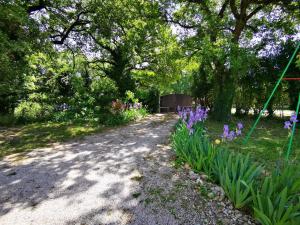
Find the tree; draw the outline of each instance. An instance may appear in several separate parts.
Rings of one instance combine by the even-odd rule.
[[[53,100],[53,105],[63,102],[67,99],[78,95],[74,88],[80,88],[82,96],[93,91],[100,91],[94,79],[100,80],[106,83],[112,83],[117,86],[114,90],[115,98],[122,97],[127,90],[133,90],[138,86],[144,86],[153,87],[157,85],[163,86],[167,82],[179,77],[172,72],[180,67],[175,63],[179,52],[176,38],[172,35],[169,27],[162,19],[158,2],[153,1],[115,0],[59,0],[55,1],[43,0],[17,0],[13,1],[1,1],[0,25],[1,29],[0,36],[2,41],[0,45],[2,65],[0,83],[0,100],[3,106],[2,110],[6,112],[11,111],[20,100],[28,99],[37,94],[46,94],[49,102]],[[76,80],[77,84],[73,85],[72,80]],[[80,74],[79,78],[73,75]]]
[[[93,21],[89,28],[86,32],[91,39],[92,47],[93,51],[98,52],[99,57],[93,59],[92,63],[97,63],[100,69],[109,77],[114,80],[119,88],[121,95],[127,90],[134,90],[136,85],[136,81],[133,76],[133,71],[144,71],[138,74],[148,75],[144,72],[151,72],[158,73],[162,66],[157,66],[161,61],[160,53],[162,54],[160,49],[164,44],[169,45],[166,40],[170,40],[170,33],[166,32],[166,28],[160,19],[158,4],[154,2],[126,0],[128,1],[109,0],[111,1],[95,1],[89,6],[95,8],[95,13],[89,14],[89,19]]]
[[[22,88],[24,80],[24,75],[28,68],[28,63],[26,56],[32,52],[34,48],[41,45],[34,39],[39,37],[39,33],[37,25],[28,15],[24,8],[13,3],[5,3],[0,0],[0,74],[0,113],[9,113],[15,105],[22,94]]]
[[[207,63],[207,67],[211,69],[213,73],[214,94],[213,113],[214,118],[218,120],[224,120],[229,118],[233,101],[235,95],[236,83],[237,78],[243,75],[245,62],[240,59],[246,58],[249,53],[245,47],[253,35],[258,32],[262,32],[262,29],[279,29],[283,32],[287,31],[292,32],[295,27],[295,9],[299,3],[295,1],[265,0],[258,1],[246,0],[230,0],[218,1],[196,0],[188,0],[184,1],[173,1],[166,6],[166,20],[187,29],[193,29],[195,34],[190,35],[186,38],[191,54],[200,53]],[[277,11],[278,16],[272,14],[272,10]],[[287,13],[288,11],[293,13]]]

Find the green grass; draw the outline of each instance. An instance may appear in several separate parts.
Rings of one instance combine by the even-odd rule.
[[[249,140],[247,144],[243,144],[243,140],[246,134],[250,129],[254,122],[253,118],[246,117],[244,118],[235,118],[229,123],[230,129],[234,129],[237,122],[241,121],[245,127],[243,131],[243,136],[238,138],[233,141],[229,142],[223,142],[219,145],[225,146],[231,150],[234,151],[245,154],[250,153],[250,156],[257,161],[264,164],[268,168],[270,169],[276,165],[276,164],[284,159],[284,155],[286,151],[288,143],[288,131],[282,127],[285,120],[277,119],[278,118],[270,119],[265,118],[260,121],[252,135]],[[221,139],[220,136],[223,131],[223,127],[224,123],[217,122],[212,120],[209,120],[205,123],[212,141],[216,139]],[[298,163],[300,162],[300,125],[296,129],[293,143],[292,152],[290,159]]]
[[[100,121],[102,122],[92,120],[88,121],[59,122],[38,122],[30,124],[7,127],[0,127],[0,159],[4,156],[16,153],[28,152],[36,148],[50,146],[54,143],[62,142],[76,138],[81,138],[87,135],[99,132],[110,127],[123,125],[142,117],[146,116],[147,112],[144,110],[124,112],[122,116],[112,115],[105,116],[105,121]]]
[[[105,126],[92,123],[77,123],[73,124],[65,122],[57,123],[59,122],[46,122],[42,123],[36,123],[25,125],[8,128],[0,130],[0,158],[6,155],[9,155],[15,153],[26,152],[39,147],[43,147],[48,146],[54,143],[69,140],[75,138],[79,138],[83,136],[103,130]]]

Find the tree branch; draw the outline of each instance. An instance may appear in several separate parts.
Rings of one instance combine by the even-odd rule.
[[[234,0],[230,0],[230,7],[233,14],[236,19],[239,19],[240,15],[238,12],[236,5],[236,1]]]
[[[190,29],[196,28],[200,26],[198,25],[190,25],[184,24],[179,21],[175,20],[171,18],[172,19],[167,19],[166,22],[168,22],[176,24],[183,28]]]
[[[65,29],[61,35],[52,35],[51,38],[61,37],[60,40],[53,40],[52,42],[55,44],[60,45],[64,44],[65,40],[68,38],[69,34],[73,31],[76,26],[85,25],[89,22],[87,21],[80,21],[81,14],[82,15],[86,13],[86,12],[83,11],[78,14],[77,15],[75,21],[66,29]]]
[[[27,8],[27,13],[29,14],[33,12],[41,10],[47,7],[49,3],[48,1],[44,0],[39,0],[37,4],[35,5],[29,5]]]
[[[218,14],[219,17],[222,18],[224,17],[224,13],[230,1],[231,0],[225,0],[225,1],[222,6]]]
[[[263,7],[265,6],[261,5],[257,7],[252,11],[252,12],[247,15],[246,19],[248,20],[256,14],[262,9],[263,9]]]

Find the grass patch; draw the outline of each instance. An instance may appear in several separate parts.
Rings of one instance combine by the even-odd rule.
[[[285,129],[283,129],[284,120],[275,118],[271,119],[264,118],[260,121],[252,135],[249,140],[247,144],[243,144],[243,140],[245,136],[250,129],[254,122],[254,118],[248,117],[243,118],[235,118],[229,123],[228,123],[231,129],[235,128],[237,122],[241,121],[245,127],[243,131],[243,136],[236,139],[230,142],[222,142],[221,145],[226,146],[230,150],[240,153],[246,154],[249,153],[252,158],[257,161],[265,165],[269,169],[273,168],[276,164],[280,162],[284,159],[284,155],[288,145],[288,131]],[[223,131],[223,127],[224,123],[218,122],[211,120],[209,120],[205,123],[212,141],[219,139]],[[295,134],[293,141],[292,152],[290,159],[298,163],[300,162],[300,126],[298,125],[296,129]]]
[[[6,155],[15,153],[26,152],[39,147],[45,147],[57,142],[61,142],[69,140],[75,138],[79,138],[89,134],[102,131],[105,126],[94,123],[77,123],[73,124],[65,122],[45,122],[43,123],[36,123],[14,127],[12,128],[7,128],[0,130],[0,158]]]
[[[0,127],[0,158],[15,153],[27,152],[40,147],[47,147],[54,143],[62,142],[77,138],[81,138],[87,135],[99,132],[109,127],[124,125],[130,122],[141,118],[147,115],[147,113],[143,108],[142,110],[130,110],[126,111],[120,115],[103,115],[100,120],[94,120],[82,121],[80,120],[64,122],[55,122],[51,121],[45,122],[39,122],[23,125],[17,125],[9,127]]]

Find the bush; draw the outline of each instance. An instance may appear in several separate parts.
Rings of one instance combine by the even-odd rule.
[[[251,190],[253,186],[254,182],[262,172],[262,168],[253,163],[249,159],[249,155],[245,156],[241,154],[236,154],[224,149],[218,152],[216,157],[214,169],[215,175],[217,180],[223,188],[227,196],[233,203],[236,208],[242,208],[252,201],[251,194]]]
[[[111,79],[107,77],[96,76],[95,79],[93,79],[91,86],[91,94],[95,99],[95,101],[98,106],[102,106],[109,105],[115,98],[119,96],[119,94],[117,86],[115,82]]]
[[[138,101],[138,98],[136,98],[134,93],[133,92],[128,90],[128,91],[125,92],[125,100],[124,98],[126,104],[131,103],[138,103],[139,99]]]
[[[111,108],[113,114],[118,114],[122,112],[123,112],[123,111],[125,108],[126,107],[124,103],[123,105],[123,102],[117,99],[116,101],[112,101]]]
[[[13,125],[17,122],[16,119],[13,114],[9,114],[1,115],[0,113],[0,126],[9,126]]]
[[[15,118],[20,122],[31,122],[44,120],[50,117],[54,109],[52,106],[46,104],[42,104],[37,102],[25,101],[23,101],[15,108],[14,113]]]
[[[172,138],[173,140],[173,149],[175,150],[176,154],[183,162],[187,162],[191,167],[194,171],[200,172],[198,171],[204,171],[209,176],[211,175],[213,162],[216,152],[216,148],[210,142],[207,136],[204,135],[204,131],[202,126],[198,125],[193,134],[190,134],[190,131],[184,123],[179,123],[177,129]]]
[[[158,112],[159,106],[159,92],[157,89],[153,88],[152,89],[144,90],[138,90],[136,94],[136,95],[140,101],[141,101],[143,105],[147,106],[147,108],[150,113],[154,113]]]
[[[214,179],[220,183],[229,199],[233,202],[236,208],[241,208],[251,202],[251,189],[255,180],[261,174],[261,168],[249,160],[249,156],[244,156],[240,154],[236,155],[224,149],[216,148],[209,140],[205,134],[203,127],[198,122],[194,132],[192,135],[184,122],[177,125],[177,129],[173,136],[173,148],[180,159],[181,160],[188,163],[194,171],[198,172],[202,171],[206,173],[210,179]]]
[[[254,191],[252,188],[253,207],[254,213],[254,217],[263,225],[293,225],[300,224],[300,195],[299,197],[300,189],[300,167],[288,165],[281,170],[275,170],[271,177],[266,177],[263,182],[261,187],[259,187]]]
[[[115,126],[125,124],[131,121],[133,121],[139,118],[141,118],[147,115],[147,111],[143,108],[141,109],[132,109],[126,110],[116,114],[108,113],[109,112],[101,114],[99,118],[99,122],[102,124],[110,126]]]

